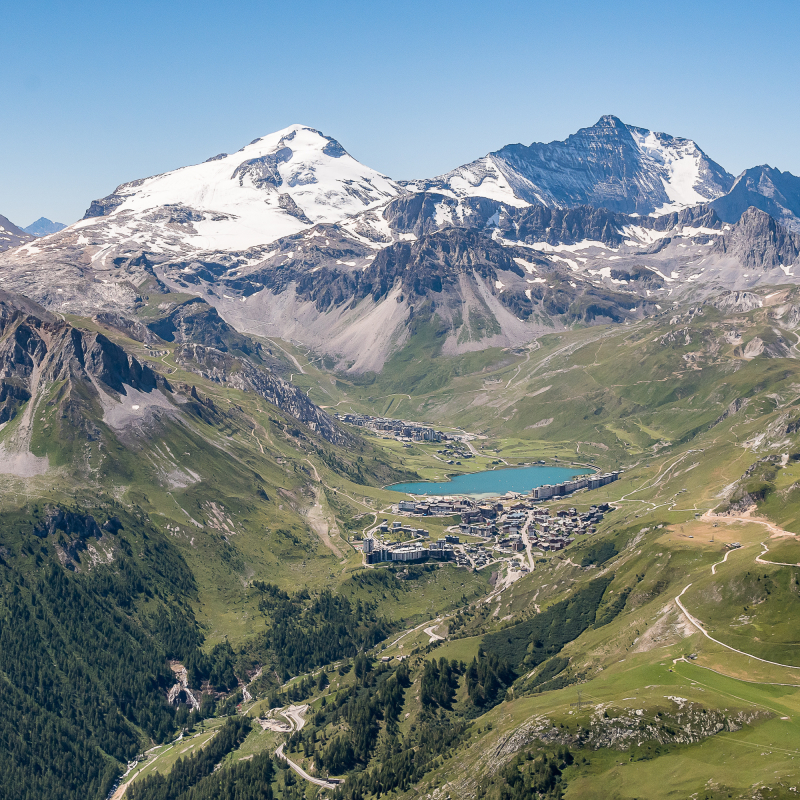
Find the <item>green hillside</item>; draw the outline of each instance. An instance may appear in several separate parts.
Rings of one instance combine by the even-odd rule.
[[[435,333],[422,324],[379,375],[330,374],[316,355],[287,342],[239,338],[194,303],[166,311],[157,302],[141,318],[172,336],[169,319],[192,331],[189,342],[132,338],[115,321],[50,321],[36,329],[48,337],[53,378],[35,384],[35,392],[6,391],[7,420],[0,431],[8,470],[0,475],[0,789],[11,797],[790,798],[800,756],[800,641],[796,632],[800,543],[800,364],[782,310],[796,302],[795,289],[762,292],[763,306],[741,315],[708,304],[680,307],[636,324],[550,333],[526,349],[481,351],[456,357],[442,356]],[[552,511],[610,501],[612,508],[591,536],[579,536],[562,551],[535,554],[533,571],[520,570],[526,554],[509,554],[482,570],[435,564],[366,568],[354,544],[377,522],[404,519],[391,509],[400,496],[381,487],[401,481],[545,460],[622,470],[621,480],[596,490],[546,504]],[[473,434],[474,457],[449,465],[435,443],[403,443],[345,425],[328,429],[315,408],[288,394],[283,409],[256,388],[263,376],[290,375],[306,397],[331,411],[361,411]],[[96,363],[55,347],[55,333],[94,349]],[[189,359],[186,347],[213,347],[217,361]],[[115,378],[127,369],[144,388],[120,390]],[[459,518],[426,518],[434,538]],[[30,373],[16,367],[15,387],[32,387]]]

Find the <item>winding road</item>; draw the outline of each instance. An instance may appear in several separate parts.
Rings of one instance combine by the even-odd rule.
[[[298,765],[287,757],[284,753],[284,744],[281,744],[276,751],[276,756],[285,760],[291,769],[302,778],[318,786],[331,789],[336,788],[341,784],[313,777],[306,772]]]
[[[285,742],[276,749],[275,753],[277,757],[285,760],[291,769],[303,779],[323,788],[336,789],[341,783],[314,777],[310,775],[297,764],[289,759],[284,753]],[[304,726],[306,721],[303,715],[308,711],[309,707],[308,705],[297,706],[291,705],[284,711],[278,712],[288,720],[293,727],[293,731],[300,731]]]

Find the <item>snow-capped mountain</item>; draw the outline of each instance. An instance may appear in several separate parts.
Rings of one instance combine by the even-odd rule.
[[[693,141],[624,124],[616,117],[607,114],[593,126],[582,129],[561,142],[508,145],[486,156],[434,179],[408,182],[411,191],[434,191],[457,198],[480,196],[498,200],[512,206],[536,204],[557,208],[589,205],[629,214],[662,214],[713,200],[725,194],[733,184],[733,177],[706,155]]]
[[[333,222],[383,202],[399,193],[396,183],[352,158],[337,141],[303,125],[294,125],[256,140],[232,155],[220,154],[203,163],[121,185],[109,196],[92,202],[83,220],[68,228],[89,242],[99,234],[105,243],[127,241],[155,251],[182,246],[200,250],[241,250],[270,242],[320,222]]]
[[[125,184],[103,199],[94,201],[83,220],[43,239],[31,239],[0,255],[0,287],[28,296],[57,312],[91,316],[103,311],[133,321],[161,306],[172,292],[202,298],[240,332],[289,338],[332,357],[341,369],[378,371],[423,317],[447,330],[442,351],[454,354],[490,346],[518,346],[547,331],[579,324],[621,322],[724,289],[746,290],[760,284],[800,283],[800,237],[780,224],[794,212],[796,178],[786,173],[749,171],[736,182],[691,141],[625,125],[613,116],[558,143],[509,146],[436,179],[401,184],[353,160],[336,141],[312,129],[297,125],[256,140],[233,155],[221,154],[201,164]],[[780,220],[750,206],[767,203]]]

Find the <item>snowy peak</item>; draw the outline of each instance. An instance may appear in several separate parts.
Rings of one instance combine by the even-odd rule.
[[[454,197],[485,196],[517,206],[536,204],[559,208],[589,205],[629,214],[663,214],[720,197],[730,189],[734,178],[709,158],[693,141],[627,125],[615,116],[605,115],[593,126],[581,129],[561,142],[508,145],[478,160],[430,181],[415,181],[407,187],[414,191],[434,191]]]
[[[127,225],[133,219],[182,227],[190,244],[201,249],[240,249],[265,244],[319,222],[335,222],[386,201],[398,193],[398,186],[385,176],[353,159],[336,140],[306,126],[294,125],[257,139],[233,154],[221,154],[202,163],[121,185],[113,194],[92,203],[80,225],[99,217],[112,217]]]
[[[494,200],[517,207],[525,206],[532,202],[544,202],[540,200],[529,201],[518,195],[513,184],[519,182],[518,176],[514,175],[511,179],[507,178],[501,164],[493,153],[456,169],[436,178],[411,181],[405,184],[405,188],[413,192],[431,192],[458,199],[478,197]]]
[[[640,152],[643,165],[659,175],[670,202],[663,207],[655,210],[656,214],[670,213],[686,207],[711,201],[725,193],[732,183],[732,176],[707,157],[694,141],[627,125],[632,138]]]

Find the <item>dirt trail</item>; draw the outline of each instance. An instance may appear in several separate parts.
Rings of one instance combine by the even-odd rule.
[[[296,357],[279,344],[275,339],[272,338],[269,340],[285,353],[287,357],[291,360],[298,370],[300,374],[306,374],[305,371]],[[290,383],[293,377],[293,373],[290,377]]]
[[[340,783],[314,777],[310,775],[297,764],[289,759],[284,753],[285,743],[283,743],[275,751],[276,756],[285,760],[292,770],[302,778],[314,784],[325,788],[334,789],[338,787]],[[304,726],[306,721],[304,716],[309,710],[309,705],[302,705],[298,706],[292,705],[286,709],[278,712],[288,720],[294,731],[300,731]]]
[[[800,563],[777,562],[766,560],[762,557],[769,552],[769,548],[765,542],[762,542],[761,545],[763,549],[761,554],[755,558],[757,563],[768,565],[788,566],[795,567],[800,566]]]
[[[529,565],[530,570],[532,573],[535,569],[535,564],[533,556],[532,548],[532,544],[530,538],[527,527],[524,532],[523,541],[525,545],[526,550],[526,554]]]
[[[690,582],[675,599],[676,603],[685,616],[694,627],[708,639],[731,651],[738,653],[754,660],[764,663],[791,669],[796,669],[800,670],[800,666],[785,664],[764,659],[751,654],[728,645],[713,637],[707,632],[700,622],[687,611],[680,599],[683,594],[693,585]]]
[[[285,760],[292,770],[302,778],[318,786],[330,789],[336,788],[341,784],[317,778],[311,776],[307,773],[298,765],[287,757],[283,752],[285,745],[281,744],[276,751],[276,756]]]
[[[780,528],[770,521],[757,517],[752,516],[752,509],[735,516],[729,515],[719,515],[709,511],[705,512],[700,519],[705,520],[709,520],[719,522],[729,522],[736,521],[757,524],[765,527],[772,532],[774,536],[796,537],[796,534]]]
[[[120,780],[124,781],[117,788],[111,796],[109,800],[121,800],[134,779],[135,779],[145,771],[150,769],[157,763],[159,759],[171,752],[176,747],[191,740],[204,735],[202,731],[191,737],[186,737],[182,734],[165,748],[161,753],[145,761],[131,762]],[[218,730],[214,730],[209,738],[203,743],[202,747],[206,746],[216,734]],[[154,747],[147,751],[146,755],[158,748]],[[132,777],[127,778],[128,774]]]
[[[675,599],[675,603],[686,618],[696,629],[708,639],[729,650],[763,663],[790,669],[800,670],[800,666],[785,664],[764,659],[733,647],[711,636],[700,621],[689,613],[681,600],[682,595],[692,586],[690,582]],[[729,516],[717,515],[708,510],[700,519],[707,520],[718,520],[728,522],[736,521],[759,524],[773,532],[773,536],[789,536],[796,537],[793,533],[786,531],[768,521],[752,517],[749,511],[740,516]],[[716,568],[726,562],[731,552],[737,552],[743,548],[738,548],[728,551],[723,559],[711,566],[711,574],[716,576]],[[760,557],[756,555],[755,560],[759,561]],[[774,563],[761,561],[761,563]],[[762,547],[766,546],[762,542]]]

